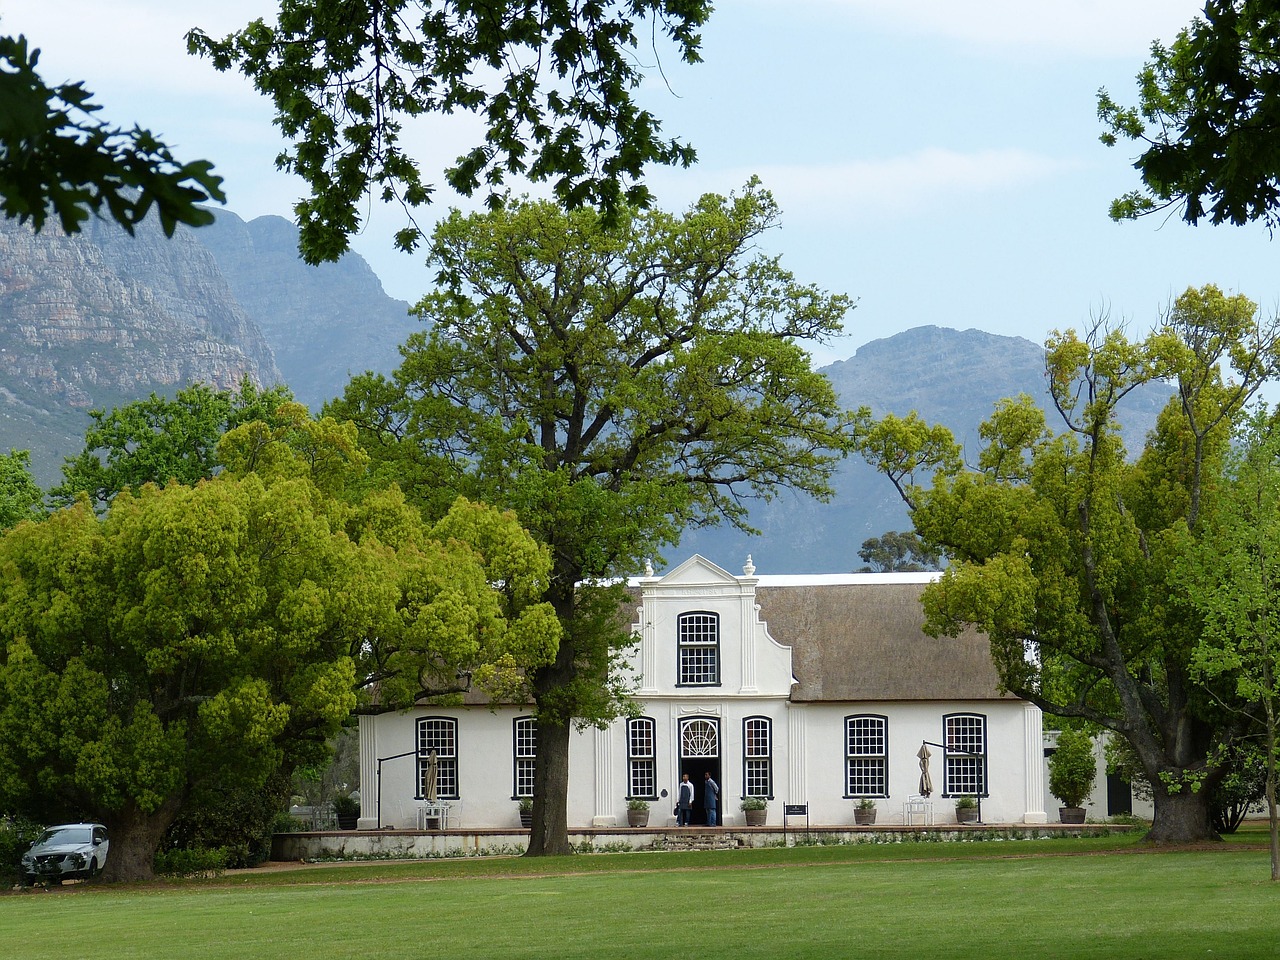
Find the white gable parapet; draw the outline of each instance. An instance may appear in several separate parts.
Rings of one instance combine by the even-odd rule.
[[[759,582],[749,558],[742,577],[736,577],[697,554],[660,578],[643,578],[632,583],[641,589],[641,601],[633,630],[640,642],[630,664],[638,676],[637,695],[642,698],[675,696],[683,698],[736,697],[788,698],[793,681],[790,649],[774,641],[760,615],[755,591]]]

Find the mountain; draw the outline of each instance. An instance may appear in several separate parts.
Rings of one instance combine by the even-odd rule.
[[[62,459],[80,452],[89,408],[109,407],[156,392],[169,392],[196,379],[229,389],[246,377],[262,385],[281,381],[270,345],[233,295],[212,254],[187,230],[166,239],[158,228],[145,222],[131,238],[115,225],[91,221],[80,235],[68,237],[52,226],[37,234],[11,220],[0,220],[0,449],[30,448],[38,479],[47,482],[57,478]]]
[[[979,426],[1000,399],[1026,393],[1047,411],[1051,409],[1044,374],[1043,346],[1022,338],[925,326],[863,345],[852,358],[823,367],[846,408],[870,407],[874,415],[919,413],[926,421],[946,425],[964,447],[969,460],[976,460]],[[827,504],[786,492],[770,503],[752,506],[751,521],[762,533],[753,537],[721,526],[690,531],[677,549],[668,551],[668,559],[683,558],[695,552],[734,570],[749,554],[761,574],[851,572],[864,565],[857,552],[865,540],[892,530],[911,529],[906,509],[891,483],[855,456],[842,462],[834,479],[835,497]],[[1126,445],[1132,452],[1138,449],[1172,392],[1167,386],[1153,383],[1131,393],[1121,407]],[[1058,429],[1050,413],[1049,426]]]
[[[247,222],[230,212],[216,211],[216,223],[194,233],[214,256],[236,299],[259,325],[273,349],[277,366],[297,398],[316,413],[325,402],[340,395],[351,376],[372,370],[389,374],[400,364],[399,347],[421,324],[408,314],[409,303],[388,297],[375,273],[359,255],[349,253],[336,262],[311,267],[298,257],[298,227],[284,218],[266,215]]]
[[[420,325],[407,314],[408,304],[389,298],[365,261],[351,253],[336,263],[311,268],[298,259],[296,227],[278,216],[248,221],[218,210],[215,225],[166,237],[147,221],[132,239],[113,224],[91,222],[82,234],[70,238],[50,228],[37,235],[11,221],[0,221],[0,449],[30,449],[36,478],[47,487],[59,480],[62,460],[80,452],[90,409],[107,408],[197,381],[233,388],[245,376],[262,386],[284,382],[313,410],[341,392],[350,375],[370,369],[389,374],[399,364],[398,345]],[[1026,339],[931,326],[868,343],[852,357],[824,368],[846,407],[869,406],[875,414],[919,412],[926,420],[946,424],[973,455],[978,426],[999,399],[1027,393],[1047,408],[1042,347]],[[750,553],[761,573],[847,572],[863,565],[856,552],[866,538],[909,527],[906,511],[891,484],[855,457],[841,464],[834,482],[837,494],[828,505],[784,492],[772,503],[752,505],[751,522],[763,532],[754,538],[722,527],[690,531],[669,559],[698,552],[733,569]],[[1169,389],[1155,384],[1131,394],[1122,411],[1130,449],[1136,449],[1169,396]]]
[[[388,297],[363,258],[350,253],[336,263],[310,268],[297,257],[297,228],[280,217],[263,217],[247,223],[233,214],[218,212],[215,225],[197,230],[180,229],[170,239],[149,219],[131,237],[114,224],[91,220],[81,234],[68,237],[52,226],[37,234],[11,220],[0,220],[0,450],[30,449],[36,478],[46,486],[58,481],[63,460],[80,452],[91,409],[107,409],[155,393],[168,394],[195,380],[230,389],[246,377],[262,387],[284,382],[313,410],[340,393],[350,374],[370,369],[389,373],[399,364],[398,345],[419,325],[408,316],[408,304]]]

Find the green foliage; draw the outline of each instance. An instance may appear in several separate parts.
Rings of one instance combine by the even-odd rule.
[[[1091,791],[1096,775],[1096,762],[1093,746],[1093,737],[1085,730],[1067,728],[1059,734],[1055,751],[1049,758],[1049,790],[1067,807],[1081,807]]]
[[[743,811],[755,811],[767,809],[767,800],[763,797],[757,797],[749,796],[743,798],[740,805]]]
[[[914,572],[937,570],[941,559],[940,552],[924,544],[914,532],[889,531],[880,537],[867,538],[863,543],[858,555],[869,565],[859,572]]]
[[[969,795],[961,795],[956,798],[955,803],[956,810],[967,809],[975,809],[977,805],[976,797]]]
[[[397,236],[397,245],[411,251],[422,238],[411,211],[430,202],[435,188],[401,142],[402,123],[424,115],[466,112],[483,119],[484,140],[461,155],[444,174],[448,185],[466,197],[485,189],[488,208],[501,206],[505,181],[512,176],[551,182],[558,201],[570,207],[595,203],[612,215],[624,204],[646,205],[651,195],[638,181],[648,163],[689,166],[695,157],[688,144],[660,138],[660,122],[632,98],[643,77],[644,48],[664,33],[683,61],[698,62],[699,31],[712,9],[705,0],[637,0],[584,3],[556,0],[533,6],[509,2],[484,4],[387,0],[370,10],[333,9],[322,0],[295,0],[283,6],[277,24],[259,20],[218,41],[195,29],[187,35],[190,52],[208,57],[219,71],[238,67],[275,105],[278,126],[294,144],[276,163],[306,180],[312,195],[296,206],[302,252],[308,263],[337,259],[347,248],[349,236],[360,229],[360,207],[367,194],[402,203],[411,221]]]
[[[0,532],[25,519],[33,519],[39,516],[43,494],[30,472],[30,456],[28,451],[11,450],[7,455],[0,454]]]
[[[0,889],[22,881],[21,857],[43,830],[43,826],[35,821],[22,816],[0,816]]]
[[[1223,774],[1216,748],[1236,736],[1240,722],[1223,711],[1236,692],[1199,684],[1192,665],[1202,618],[1170,574],[1202,531],[1204,506],[1217,496],[1232,425],[1265,378],[1277,369],[1276,328],[1258,320],[1254,304],[1208,286],[1180,295],[1162,328],[1139,343],[1099,326],[1082,339],[1072,331],[1052,336],[1045,356],[1050,393],[1067,429],[1055,436],[1027,397],[1002,402],[980,432],[985,444],[974,467],[959,466],[949,437],[909,421],[860,419],[857,441],[862,454],[895,482],[911,508],[916,533],[950,558],[948,570],[924,594],[927,630],[950,636],[972,625],[986,633],[1003,686],[1051,713],[1111,729],[1129,740],[1157,801],[1153,837],[1169,840],[1199,839],[1211,831],[1204,793]],[[1129,460],[1119,438],[1115,407],[1137,385],[1161,379],[1173,381],[1177,390],[1137,461]],[[915,474],[932,470],[932,487]]]
[[[650,807],[649,801],[642,799],[629,799],[627,802],[627,809],[630,811],[648,811]]]
[[[429,261],[438,269],[441,287],[416,307],[431,329],[410,338],[393,381],[374,376],[357,377],[329,413],[356,421],[369,454],[432,517],[458,495],[512,509],[521,524],[550,549],[555,565],[536,596],[550,603],[564,630],[554,661],[526,674],[539,713],[539,797],[557,797],[562,817],[566,783],[546,780],[542,764],[567,748],[570,723],[605,723],[624,709],[625,678],[610,667],[632,639],[618,615],[622,587],[607,582],[638,571],[689,526],[726,520],[746,529],[745,499],[771,497],[786,486],[824,498],[830,495],[829,477],[843,452],[845,420],[829,382],[813,369],[804,344],[837,333],[850,301],[798,283],[775,259],[756,252],[756,239],[778,222],[773,198],[753,180],[739,196],[705,196],[682,216],[622,209],[613,229],[593,210],[566,212],[550,203],[523,201],[484,215],[453,213],[436,228]]]
[[[40,50],[29,50],[26,37],[0,36],[0,102],[6,105],[0,116],[0,207],[6,217],[30,222],[38,233],[53,212],[66,234],[77,233],[91,214],[101,216],[103,210],[130,234],[154,206],[166,236],[172,236],[179,223],[195,226],[213,223],[213,213],[198,205],[208,201],[226,202],[219,177],[215,176],[208,160],[181,164],[151,132],[135,126],[130,132],[106,125],[94,117],[101,108],[91,100],[93,94],[79,82],[48,87],[37,72]]]
[[[339,794],[334,797],[332,801],[335,814],[340,817],[346,817],[359,816],[361,807],[359,798],[348,794]]]
[[[1138,105],[1122,107],[1103,89],[1098,96],[1098,116],[1109,129],[1100,139],[1110,147],[1121,139],[1143,143],[1144,149],[1134,164],[1144,185],[1112,202],[1110,215],[1115,219],[1132,218],[1181,204],[1184,221],[1240,224],[1260,219],[1275,227],[1280,196],[1280,150],[1272,133],[1280,118],[1280,4],[1274,0],[1208,0],[1202,17],[1196,17],[1169,46],[1153,42],[1150,59],[1138,76]]]
[[[238,391],[216,391],[200,383],[179,390],[171,400],[154,394],[110,411],[90,410],[91,425],[87,431],[84,452],[63,464],[63,483],[50,492],[51,500],[66,506],[85,494],[96,506],[104,506],[122,489],[135,489],[148,482],[163,485],[172,480],[189,485],[213,476],[217,468],[217,446],[225,431],[256,420],[270,425],[278,422],[277,410],[292,399],[286,386],[262,391],[246,379]]]
[[[159,876],[181,879],[206,879],[220,877],[226,869],[257,864],[237,863],[224,848],[179,847],[157,851],[154,860],[154,873]]]
[[[524,578],[545,584],[551,561],[511,519],[488,519],[463,500],[440,522],[446,533],[437,537],[395,491],[386,491],[359,508],[327,495],[319,484],[340,488],[339,478],[360,468],[347,430],[331,422],[308,423],[295,410],[279,435],[257,421],[236,429],[253,436],[272,435],[255,446],[257,473],[242,458],[213,481],[120,491],[102,518],[84,500],[42,522],[15,527],[0,542],[0,809],[88,812],[112,829],[113,848],[107,874],[146,868],[161,834],[188,804],[206,811],[236,791],[260,791],[270,776],[323,760],[325,743],[358,705],[379,711],[406,707],[424,695],[460,689],[459,675],[499,662],[513,670],[535,666],[555,655],[559,624],[511,601],[537,594]],[[233,840],[232,855],[252,859],[264,825],[283,803],[283,787],[273,802],[245,817],[246,840]],[[511,576],[502,593],[489,585],[486,560]],[[212,836],[189,836],[190,843],[226,846],[226,824]],[[471,529],[487,531],[474,545],[465,539]]]
[[[198,786],[165,834],[158,857],[180,851],[216,853],[220,859],[219,868],[243,868],[256,866],[270,857],[272,833],[278,816],[288,802],[290,779],[282,770],[272,773],[261,785],[243,782],[238,778],[214,779]],[[160,872],[185,872],[168,870]]]

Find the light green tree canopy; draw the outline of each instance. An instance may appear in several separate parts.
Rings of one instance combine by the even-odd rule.
[[[1262,761],[1266,772],[1265,794],[1269,813],[1271,848],[1271,880],[1280,880],[1280,836],[1276,809],[1277,731],[1280,726],[1280,526],[1280,435],[1276,415],[1263,406],[1254,411],[1241,430],[1240,442],[1230,457],[1221,492],[1212,502],[1200,536],[1191,541],[1174,569],[1176,580],[1204,621],[1203,633],[1193,652],[1192,669],[1210,681],[1224,680],[1234,685],[1232,709],[1244,714],[1263,735]]]
[[[805,344],[837,333],[850,300],[797,282],[778,260],[755,250],[757,240],[779,217],[773,198],[753,181],[739,196],[705,196],[683,215],[622,209],[612,230],[593,209],[565,212],[551,203],[525,201],[488,214],[451,214],[435,230],[430,262],[438,268],[441,288],[417,306],[431,330],[411,336],[395,378],[358,377],[330,412],[359,423],[363,445],[432,516],[456,493],[510,508],[554,556],[553,577],[545,596],[566,629],[557,661],[531,674],[539,721],[538,782],[531,853],[567,852],[565,806],[570,723],[608,721],[622,706],[607,682],[611,655],[630,638],[619,621],[617,595],[598,584],[639,571],[689,525],[727,520],[746,527],[745,501],[790,487],[822,497],[844,445],[844,417],[830,383],[812,368]]]
[[[1273,133],[1280,120],[1280,4],[1275,0],[1207,0],[1203,17],[1196,17],[1169,46],[1153,42],[1150,59],[1138,76],[1138,104],[1129,108],[1120,105],[1103,89],[1098,96],[1098,117],[1110,128],[1101,138],[1109,146],[1126,139],[1144,147],[1134,164],[1144,185],[1112,202],[1111,214],[1114,219],[1131,218],[1181,205],[1183,220],[1194,225],[1204,218],[1215,224],[1262,220],[1275,227],[1280,199],[1280,145]]]
[[[136,126],[129,132],[96,119],[100,106],[92,102],[93,94],[77,82],[49,87],[38,74],[39,50],[30,49],[26,37],[0,36],[0,163],[0,207],[6,217],[32,223],[37,233],[53,213],[66,233],[75,234],[91,214],[100,215],[104,211],[130,234],[154,206],[166,236],[172,236],[179,223],[197,226],[213,222],[213,213],[198,204],[210,201],[225,202],[220,179],[205,160],[182,163],[151,132]]]
[[[1177,842],[1211,835],[1206,789],[1223,771],[1215,759],[1236,729],[1192,671],[1201,620],[1170,575],[1190,536],[1199,536],[1202,503],[1215,494],[1233,422],[1265,377],[1277,370],[1275,325],[1259,321],[1253,303],[1206,286],[1180,296],[1163,327],[1139,343],[1100,327],[1082,339],[1070,331],[1049,340],[1046,361],[1050,392],[1066,430],[1055,434],[1027,397],[1003,402],[981,430],[985,444],[974,467],[957,467],[953,448],[919,427],[894,433],[894,424],[865,417],[859,431],[864,456],[892,476],[908,464],[921,473],[936,464],[932,485],[902,484],[919,535],[948,554],[950,567],[924,595],[928,629],[946,635],[972,624],[986,632],[1004,687],[1052,713],[1109,728],[1129,740],[1152,786],[1156,807],[1152,838]],[[1157,379],[1172,381],[1177,390],[1136,462],[1128,459],[1117,432],[1116,404],[1137,385]]]
[[[660,137],[660,121],[632,97],[648,63],[661,56],[656,39],[662,34],[684,61],[699,61],[700,29],[712,13],[705,0],[550,0],[534,5],[510,2],[468,3],[455,0],[384,0],[375,7],[336,5],[326,0],[282,0],[276,23],[259,20],[218,41],[195,28],[188,35],[189,48],[224,71],[236,65],[275,104],[278,126],[295,144],[277,160],[281,168],[302,176],[312,193],[297,205],[301,250],[308,263],[337,259],[348,247],[348,237],[359,228],[361,202],[368,193],[400,202],[411,215],[396,243],[410,250],[422,239],[411,210],[430,202],[434,187],[401,141],[403,123],[421,115],[467,112],[484,122],[484,140],[462,154],[444,176],[450,186],[467,197],[486,189],[489,207],[501,203],[503,185],[510,175],[551,182],[557,199],[570,207],[593,203],[612,213],[622,204],[645,205],[650,195],[639,180],[647,163],[689,166],[695,158],[689,145]]]
[[[470,674],[499,694],[555,654],[560,627],[551,610],[527,601],[546,588],[551,558],[511,517],[460,500],[433,528],[393,488],[368,494],[356,506],[335,498],[312,479],[311,446],[280,437],[258,473],[237,461],[214,480],[120,491],[101,518],[84,500],[37,523],[22,523],[0,540],[0,809],[102,819],[113,831],[108,879],[148,877],[158,840],[194,791],[207,782],[259,784],[272,774],[317,759],[326,739],[352,711],[405,708],[424,696],[462,690]],[[260,425],[244,424],[240,437]]]

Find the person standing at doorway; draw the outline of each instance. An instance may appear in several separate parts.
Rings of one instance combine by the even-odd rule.
[[[677,826],[690,826],[692,819],[692,810],[695,786],[690,780],[689,773],[684,773],[678,788],[677,821]]]
[[[719,790],[718,784],[712,778],[710,772],[706,771],[704,775],[704,808],[706,812],[706,825],[710,827],[717,827],[718,798]]]

